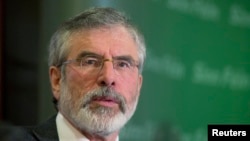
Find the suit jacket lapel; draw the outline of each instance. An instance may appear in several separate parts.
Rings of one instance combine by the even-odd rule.
[[[33,131],[32,131],[34,135],[37,140],[42,141],[59,141],[59,140],[56,124],[56,115],[54,115],[54,116],[44,123],[33,129]]]

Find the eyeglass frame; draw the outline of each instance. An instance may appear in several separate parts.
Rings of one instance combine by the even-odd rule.
[[[67,64],[74,63],[79,63],[79,65],[82,69],[83,67],[82,62],[84,58],[92,57],[97,59],[99,63],[97,67],[95,67],[101,70],[103,67],[105,62],[112,62],[113,67],[116,71],[117,70],[115,66],[114,60],[115,61],[119,60],[123,61],[130,60],[128,61],[130,65],[128,66],[132,66],[130,67],[134,68],[136,67],[139,71],[139,63],[137,63],[133,58],[132,60],[130,56],[118,56],[111,59],[107,59],[106,57],[106,59],[99,55],[91,52],[85,52],[80,55],[82,57],[78,57],[78,59],[71,59],[64,61],[55,67],[60,67]]]

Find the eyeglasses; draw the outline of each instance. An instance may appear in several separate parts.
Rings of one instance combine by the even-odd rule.
[[[115,69],[116,74],[121,75],[132,74],[139,65],[132,59],[128,57],[119,57],[111,59],[105,59],[101,57],[93,56],[85,56],[80,59],[70,60],[68,60],[57,66],[59,67],[66,64],[75,63],[80,67],[82,71],[91,73],[98,72],[103,68],[105,62],[112,62],[113,66],[114,71]]]

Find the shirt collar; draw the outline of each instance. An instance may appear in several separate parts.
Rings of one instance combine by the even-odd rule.
[[[89,139],[88,139],[75,128],[66,120],[60,112],[58,112],[56,119],[57,130],[58,132],[59,140],[62,141],[89,141]],[[116,141],[119,141],[119,137],[117,137]]]

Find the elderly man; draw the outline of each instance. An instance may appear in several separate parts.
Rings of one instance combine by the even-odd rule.
[[[135,112],[142,84],[142,72],[143,64],[146,54],[145,44],[142,36],[138,31],[128,20],[123,14],[112,8],[92,8],[63,23],[52,37],[49,50],[49,72],[54,101],[58,111],[56,115],[41,125],[34,127],[28,129],[29,135],[27,140],[49,140],[72,141],[119,141],[119,130],[125,125]]]

